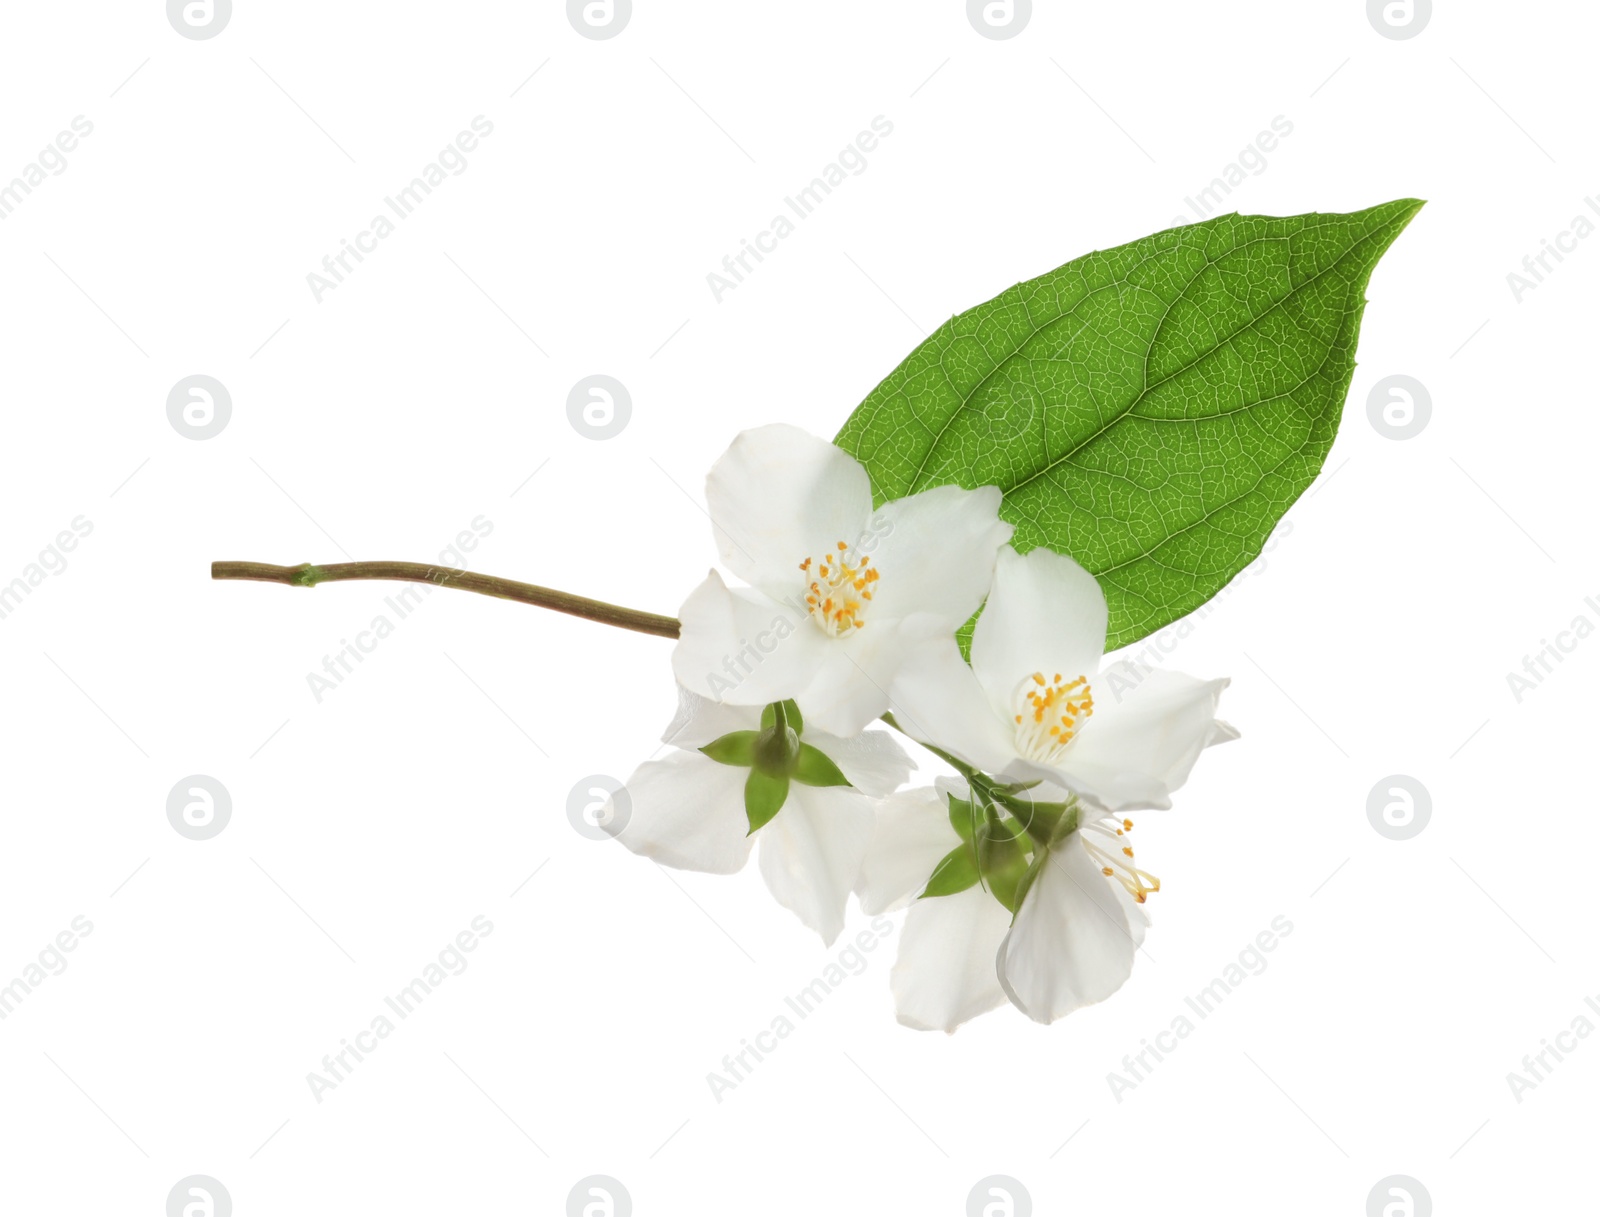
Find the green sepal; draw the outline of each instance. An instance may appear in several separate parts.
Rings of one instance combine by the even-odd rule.
[[[1078,803],[1073,798],[1063,802],[1041,802],[1009,796],[1002,796],[999,801],[1009,810],[1026,833],[1041,846],[1054,843],[1078,827]]]
[[[958,799],[953,795],[947,796],[949,807],[949,818],[952,828],[968,846],[973,840],[978,817],[973,803],[967,800]]]
[[[776,775],[764,772],[760,768],[752,767],[745,785],[745,804],[749,828],[748,833],[753,834],[773,819],[785,803],[789,789],[789,778],[785,775]]]
[[[794,780],[810,786],[851,786],[849,780],[828,756],[813,746],[801,743],[799,747],[799,753],[792,775]]]
[[[1082,807],[1074,795],[1064,803],[1047,805],[1055,819],[1047,845],[1054,847],[1079,829],[1082,821]]]
[[[798,734],[804,730],[803,717],[795,701],[790,699],[781,703],[784,710],[787,725]],[[759,725],[765,730],[776,726],[776,713],[779,703],[772,703],[763,708]]]
[[[797,734],[788,728],[769,728],[758,733],[753,750],[753,767],[771,777],[782,777],[786,779],[793,774],[798,761],[801,745]]]
[[[975,836],[976,850],[979,871],[989,890],[1001,904],[1014,914],[1021,903],[1018,893],[1029,866],[1026,845],[1028,839],[1026,831],[1018,821],[1009,818],[1003,821],[991,817],[979,825]]]
[[[753,768],[771,778],[782,778],[786,782],[795,773],[801,756],[800,732],[803,724],[798,708],[793,701],[770,704],[764,708],[761,718],[762,728],[757,734],[753,749]]]
[[[951,851],[939,862],[919,898],[925,898],[952,895],[968,889],[978,883],[980,876],[978,865],[972,846],[964,842]]]
[[[1041,778],[1028,781],[1005,784],[995,787],[996,793],[1002,795],[1016,795],[1034,788],[1042,784]]]
[[[712,759],[723,764],[747,767],[754,765],[756,757],[756,743],[761,733],[753,730],[731,732],[698,749]]]
[[[1036,843],[1032,861],[1016,887],[1012,903],[1006,906],[1015,914],[1020,909],[1029,890],[1049,860],[1052,849],[1058,846],[1079,829],[1082,819],[1082,807],[1074,796],[1064,803],[1034,805],[1038,811],[1032,825],[1025,829]],[[1041,836],[1041,832],[1048,829],[1048,836]],[[1017,822],[1019,828],[1025,827],[1021,822]]]

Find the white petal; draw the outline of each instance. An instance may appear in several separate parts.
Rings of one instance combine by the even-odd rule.
[[[811,632],[820,642],[820,646],[807,645],[812,664],[807,684],[794,694],[809,728],[814,727],[832,735],[845,736],[861,733],[890,706],[889,689],[915,643],[899,623],[878,623],[840,638],[829,639],[808,621],[801,625],[800,633]],[[779,652],[790,644],[786,640]]]
[[[773,896],[831,945],[844,926],[846,903],[873,831],[873,810],[870,801],[858,792],[845,787],[808,787],[792,782],[786,802],[775,817],[759,831],[758,865]]]
[[[994,773],[1002,772],[1016,759],[1015,736],[1009,718],[1002,719],[991,704],[972,669],[963,660],[953,636],[948,633],[916,649],[900,667],[890,689],[890,706],[900,727],[915,738],[949,751],[977,768]]]
[[[839,737],[811,729],[808,724],[802,740],[822,751],[835,763],[854,787],[869,796],[891,795],[910,776],[911,760],[889,732],[873,730],[849,737]]]
[[[1040,547],[1023,556],[1008,548],[1000,552],[990,595],[976,626],[971,651],[972,666],[998,713],[1012,715],[1019,684],[1034,673],[1043,673],[1048,681],[1058,672],[1070,680],[1081,675],[1092,679],[1098,671],[1106,637],[1107,613],[1105,597],[1096,579],[1070,558]]]
[[[1137,944],[1119,888],[1103,875],[1074,835],[1054,848],[1028,893],[998,954],[998,976],[1013,1004],[1038,1022],[1048,1023],[1113,994],[1130,976]]]
[[[943,795],[926,787],[894,794],[878,804],[875,830],[861,866],[855,889],[864,912],[873,915],[899,908],[915,899],[926,886],[940,860],[962,842],[949,820],[948,805]]]
[[[917,615],[903,622],[880,621],[840,638],[827,637],[808,617],[791,612],[756,589],[728,588],[714,570],[687,598],[680,610],[681,633],[672,655],[673,671],[679,682],[695,694],[731,704],[752,706],[790,698],[798,700],[807,724],[837,737],[859,734],[890,706],[889,688],[908,656],[941,622],[930,615]]]
[[[806,581],[799,564],[808,557],[820,559],[834,554],[839,540],[853,546],[863,540],[873,506],[867,471],[852,457],[834,445],[789,425],[769,425],[741,432],[707,477],[707,503],[722,561],[734,574],[778,599],[801,595]]]
[[[916,1029],[953,1031],[962,1023],[1004,1003],[1006,996],[996,974],[996,956],[1011,922],[1011,913],[979,885],[954,895],[917,900],[908,912],[891,978],[899,1023]]]
[[[752,845],[742,792],[748,771],[740,767],[723,765],[695,751],[676,751],[661,760],[648,762],[635,771],[625,787],[629,802],[628,816],[616,839],[633,852],[675,868],[722,874],[738,872],[747,860]]]
[[[1231,727],[1217,722],[1215,714],[1220,695],[1229,683],[1227,679],[1207,681],[1162,669],[1140,668],[1123,661],[1108,667],[1095,683],[1095,708],[1058,767],[1071,787],[1090,794],[1112,811],[1171,807],[1170,794],[1183,785],[1202,749],[1235,737]]]
[[[1119,884],[1113,886],[1113,891],[1127,918],[1132,945],[1136,949],[1142,945],[1151,920],[1145,905],[1138,904],[1131,894]]]
[[[697,749],[731,732],[758,729],[761,711],[751,706],[725,705],[701,696],[678,684],[679,703],[677,712],[662,737],[663,742],[685,749]]]
[[[838,640],[829,639],[805,617],[797,617],[760,592],[742,588],[729,589],[715,571],[693,591],[680,609],[681,633],[672,655],[673,671],[679,682],[692,692],[722,702],[741,705],[761,705],[796,696],[816,678],[819,668],[831,658],[838,661]],[[851,730],[860,730],[870,716]]]
[[[847,737],[811,730],[808,723],[802,738],[832,759],[855,787],[863,793],[875,797],[890,794],[908,779],[912,762],[891,732],[874,730]],[[683,749],[697,749],[731,732],[760,729],[761,710],[754,706],[724,705],[710,700],[678,685],[679,708],[662,741]]]
[[[997,518],[1002,495],[993,485],[969,491],[955,486],[943,486],[887,503],[873,517],[874,544],[866,548],[881,578],[873,587],[873,599],[868,618],[907,616],[915,611],[937,614],[952,631],[975,613],[989,590],[997,552],[1011,538],[1013,527]]]

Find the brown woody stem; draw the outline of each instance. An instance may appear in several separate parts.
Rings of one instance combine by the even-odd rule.
[[[244,561],[217,561],[211,567],[213,580],[254,580],[309,588],[325,582],[360,580],[408,581],[458,589],[549,609],[620,628],[668,638],[678,638],[681,624],[675,618],[631,609],[532,584],[431,564],[394,561],[374,561],[290,566]]]

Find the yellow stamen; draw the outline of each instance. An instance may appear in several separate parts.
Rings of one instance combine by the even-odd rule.
[[[1119,822],[1114,818],[1106,817],[1101,820],[1085,823],[1078,834],[1092,860],[1099,864],[1104,875],[1117,881],[1137,903],[1144,904],[1148,894],[1159,891],[1161,886],[1159,878],[1133,864],[1134,852],[1131,846],[1121,845],[1115,854],[1105,847],[1107,843],[1114,845],[1124,832],[1132,828],[1132,820],[1124,819]]]
[[[880,577],[864,555],[852,555],[846,542],[838,541],[834,551],[819,561],[809,556],[800,565],[801,570],[810,573],[815,561],[815,579],[807,585],[806,603],[812,619],[831,637],[842,637],[864,626],[866,605],[872,598],[871,587]]]
[[[1059,763],[1065,750],[1093,712],[1093,695],[1087,679],[1081,676],[1069,681],[1057,672],[1053,681],[1047,681],[1042,672],[1035,672],[1022,681],[1017,693],[1016,740],[1019,752],[1030,759],[1045,764]]]

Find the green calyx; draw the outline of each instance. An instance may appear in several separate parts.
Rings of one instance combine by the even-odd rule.
[[[800,740],[804,720],[796,704],[791,700],[769,704],[762,712],[760,729],[731,732],[702,747],[700,751],[717,762],[751,769],[745,785],[745,804],[751,834],[775,817],[786,801],[791,780],[812,786],[847,786],[851,784],[835,763],[820,750]]]
[[[762,733],[752,730],[729,733],[700,748],[701,753],[722,764],[749,767],[756,763],[756,745]]]
[[[980,873],[975,852],[970,843],[963,842],[947,854],[936,866],[919,898],[929,898],[951,895],[967,890],[979,882]]]
[[[996,814],[990,814],[979,826],[974,840],[979,869],[990,891],[1001,904],[1014,914],[1019,906],[1019,890],[1029,864],[1028,837],[1021,824],[1012,818],[1002,819]]]
[[[1028,804],[1032,812],[1025,829],[1033,844],[1032,857],[1022,873],[1013,891],[1012,900],[1007,906],[1015,916],[1032,885],[1048,862],[1051,851],[1079,829],[1083,811],[1074,795],[1064,802]]]
[[[952,895],[980,884],[1014,915],[1054,845],[1077,829],[1081,812],[1075,799],[1054,803],[1035,803],[1020,794],[1038,783],[1004,785],[982,774],[968,773],[971,800],[948,796],[950,824],[962,840],[938,863],[920,898]]]
[[[758,733],[753,748],[753,767],[770,776],[791,777],[797,767],[802,746],[798,733],[790,728],[785,726],[766,729]]]
[[[979,883],[1014,914],[1018,901],[1017,892],[1028,867],[1029,838],[1023,824],[1014,817],[1000,815],[989,795],[991,784],[975,785],[973,801],[948,796],[950,823],[962,840],[936,867],[920,897],[925,898],[957,894]]]
[[[1075,799],[1059,802],[1036,802],[1011,796],[1004,799],[1003,804],[1016,818],[1027,835],[1039,845],[1049,846],[1077,829],[1079,821],[1079,808]]]
[[[755,832],[775,817],[787,799],[789,788],[789,776],[771,774],[752,766],[745,787],[745,803],[749,827],[747,835]]]
[[[760,722],[761,728],[765,730],[779,725],[780,719],[797,733],[804,732],[803,718],[796,703],[791,699],[786,701],[769,704],[762,711]]]

